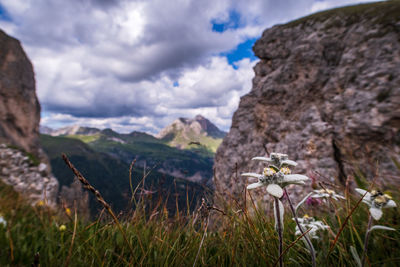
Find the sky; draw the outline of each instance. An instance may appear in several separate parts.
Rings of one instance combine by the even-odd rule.
[[[178,117],[191,118],[198,114],[203,115],[223,130],[229,131],[232,116],[239,104],[240,97],[250,92],[254,75],[253,68],[258,60],[252,52],[252,46],[265,29],[325,9],[369,1],[349,0],[185,0],[71,0],[66,1],[50,0],[0,0],[0,29],[20,40],[24,49],[34,66],[37,93],[41,106],[41,124],[53,128],[75,125],[112,129],[122,133],[141,131],[155,134]]]

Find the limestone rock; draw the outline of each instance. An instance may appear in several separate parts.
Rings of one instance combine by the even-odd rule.
[[[52,207],[56,207],[58,188],[58,180],[53,176],[44,163],[37,165],[24,155],[24,153],[14,148],[9,147],[4,144],[0,144],[0,166],[5,166],[0,169],[0,180],[8,185],[12,185],[17,192],[21,193],[21,195],[26,197],[33,205],[44,199],[48,206]]]
[[[377,175],[377,182],[382,185],[399,184],[399,170],[394,161],[400,162],[400,23],[398,19],[400,15],[400,3],[393,1],[387,2],[361,5],[356,8],[345,8],[333,10],[314,15],[283,25],[278,25],[266,30],[252,48],[260,60],[254,68],[255,75],[251,92],[242,97],[238,108],[233,117],[231,129],[218,150],[215,159],[215,173],[214,182],[218,191],[226,197],[230,194],[237,196],[251,180],[235,175],[249,171],[262,171],[263,164],[250,160],[256,156],[265,156],[272,152],[285,153],[300,164],[293,171],[311,176],[319,181],[326,181],[344,185],[348,177],[362,174],[370,180]]]
[[[31,63],[20,45],[19,41],[7,35],[0,29],[0,125],[0,142],[12,144],[17,146],[39,157],[43,156],[39,142],[40,105],[37,98],[35,90],[35,82],[33,68]]]

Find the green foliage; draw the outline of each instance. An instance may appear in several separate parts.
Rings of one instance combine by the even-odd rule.
[[[85,143],[90,143],[95,141],[99,139],[100,138],[100,134],[95,134],[91,135],[69,135],[68,137],[80,140]]]
[[[361,170],[357,170],[354,174],[354,178],[358,188],[360,188],[364,189],[368,188],[368,182],[365,177]]]
[[[0,225],[0,266],[29,266],[33,263],[35,254],[39,252],[39,261],[42,266],[64,266],[68,260],[70,266],[192,266],[195,259],[204,233],[205,223],[196,212],[192,214],[182,210],[172,217],[167,214],[165,202],[153,203],[143,198],[139,201],[136,210],[128,212],[120,218],[126,236],[133,248],[132,253],[124,241],[123,235],[110,218],[104,213],[94,222],[84,222],[78,218],[74,235],[74,220],[64,219],[62,210],[52,211],[45,206],[39,207],[31,207],[8,186],[0,184],[0,211],[7,221],[7,227]],[[273,266],[278,258],[278,238],[274,228],[273,218],[269,214],[264,212],[264,208],[271,208],[271,203],[254,203],[247,198],[246,205],[239,205],[238,202],[224,203],[224,215],[212,210],[212,222],[200,250],[196,266]],[[329,224],[332,229],[323,233],[320,240],[313,240],[317,253],[317,263],[322,266],[357,266],[353,256],[355,250],[361,255],[368,214],[366,205],[359,205],[345,227],[336,244],[330,252],[330,247],[344,220],[358,200],[357,196],[340,203],[331,203],[331,209],[323,205],[317,209],[302,206],[300,213],[306,212]],[[399,264],[400,240],[400,231],[373,231],[370,241],[368,259],[372,266],[395,266]],[[295,222],[291,219],[290,212],[285,212],[284,249],[293,244],[284,257],[286,266],[310,266],[310,257],[302,241],[292,244],[297,238],[294,234]],[[399,229],[400,213],[395,209],[387,209],[380,224]],[[393,199],[399,199],[400,193],[394,192]],[[65,232],[58,229],[63,223],[66,227]]]

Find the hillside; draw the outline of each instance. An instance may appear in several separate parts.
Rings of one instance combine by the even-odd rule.
[[[65,153],[78,170],[90,181],[95,188],[101,192],[104,198],[112,204],[113,208],[117,211],[125,210],[129,205],[132,194],[129,179],[129,163],[104,153],[96,151],[82,141],[76,139],[64,137],[55,137],[47,135],[41,135],[41,140],[44,150],[49,156],[54,175],[59,179],[60,186],[70,186],[73,181],[73,175],[71,171],[65,164],[61,157],[61,153]],[[186,207],[186,189],[195,204],[199,197],[205,190],[199,185],[186,180],[179,179],[166,175],[154,170],[146,177],[145,184],[145,189],[155,191],[153,196],[156,201],[160,197],[167,199],[167,195],[177,195],[179,204],[183,207]],[[134,189],[141,182],[143,175],[143,169],[135,167],[133,171],[132,176],[132,184]],[[90,207],[92,215],[97,213],[100,207],[94,198],[90,195]],[[168,199],[168,208],[175,211],[175,197]]]
[[[225,133],[221,131],[207,119],[199,115],[192,119],[181,118],[165,128],[157,137],[144,133],[135,131],[128,134],[121,134],[109,129],[100,130],[95,128],[76,126],[76,125],[54,130],[42,127],[43,131],[49,133],[54,136],[62,136],[79,140],[85,143],[92,149],[97,152],[105,153],[129,165],[133,158],[137,160],[136,166],[145,167],[154,167],[156,171],[179,178],[201,183],[210,186],[213,173],[212,169],[214,153],[221,142]]]

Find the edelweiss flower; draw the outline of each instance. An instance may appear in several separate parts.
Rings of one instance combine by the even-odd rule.
[[[314,190],[310,193],[308,194],[297,204],[296,209],[296,210],[305,202],[309,205],[318,205],[321,203],[319,199],[323,199],[324,202],[326,202],[326,199],[331,198],[337,200],[340,198],[340,199],[344,199],[346,198],[341,195],[337,194],[333,190],[327,189],[322,189],[318,190]],[[319,200],[316,202],[312,201],[314,200]]]
[[[7,226],[7,222],[1,214],[0,215],[0,226],[1,224],[4,225],[5,228]]]
[[[290,174],[291,172],[288,166],[295,166],[298,164],[296,162],[289,160],[286,154],[275,153],[271,153],[270,158],[260,157],[256,157],[252,160],[259,160],[264,161],[269,163],[269,167],[264,168],[263,174],[251,173],[243,173],[242,176],[253,177],[258,179],[259,182],[248,185],[246,189],[252,189],[257,188],[262,186],[266,186],[267,192],[273,196],[279,198],[283,197],[283,190],[282,188],[290,184],[298,184],[302,185],[305,181],[309,179],[307,176],[296,174]]]
[[[303,218],[298,218],[299,223],[302,228],[306,230],[307,230],[311,228],[311,230],[306,234],[312,238],[316,239],[320,238],[317,235],[317,231],[320,230],[325,230],[329,228],[330,227],[326,225],[321,221],[317,221],[312,217],[307,216],[309,215],[304,215]],[[297,225],[295,229],[295,233],[296,235],[300,235],[302,234]],[[293,220],[295,220],[294,217]]]
[[[395,207],[397,206],[395,202],[393,201],[391,196],[383,193],[378,190],[373,190],[370,192],[366,192],[368,191],[358,188],[354,189],[360,194],[364,196],[363,200],[362,201],[367,204],[370,208],[369,210],[371,215],[375,220],[379,220],[382,216],[383,212],[382,213],[382,208],[386,208]]]
[[[312,194],[309,196],[312,198],[325,198],[323,199],[331,198],[335,200],[341,199],[345,199],[345,197],[336,193],[335,191],[328,189],[321,189],[319,190],[313,190]]]

